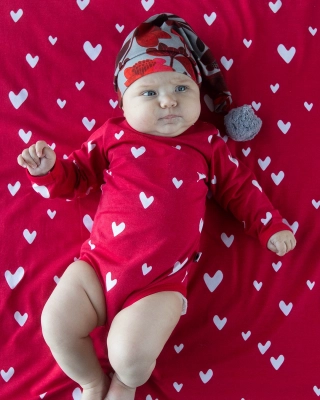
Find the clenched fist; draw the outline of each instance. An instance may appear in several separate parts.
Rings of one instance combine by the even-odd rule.
[[[23,167],[28,169],[29,173],[34,176],[39,176],[46,175],[53,167],[55,163],[56,159],[56,155],[54,151],[48,146],[46,142],[42,141],[39,141],[23,151],[17,158],[18,164]]]
[[[295,248],[296,244],[296,240],[294,236],[291,231],[287,230],[283,230],[278,232],[271,236],[269,240],[267,245],[268,249],[276,253],[277,255],[282,256],[284,255]]]

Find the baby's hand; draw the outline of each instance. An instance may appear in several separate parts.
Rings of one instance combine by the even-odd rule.
[[[294,249],[296,245],[296,240],[294,236],[291,231],[287,230],[283,230],[278,232],[271,236],[269,240],[267,245],[268,249],[276,253],[277,255],[282,256],[286,254],[288,252]]]
[[[56,155],[54,151],[43,141],[39,141],[35,144],[24,150],[22,152],[17,159],[19,165],[23,167],[28,169],[29,173],[34,176],[41,176],[47,174],[53,167],[55,163],[56,159]]]

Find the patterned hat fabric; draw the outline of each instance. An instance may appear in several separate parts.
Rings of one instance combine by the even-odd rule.
[[[214,111],[228,113],[232,101],[230,92],[228,91],[220,70],[210,50],[197,35],[186,21],[173,14],[166,13],[153,16],[141,24],[128,35],[117,57],[114,79],[114,87],[119,96],[120,104],[123,94],[130,85],[138,79],[146,75],[157,72],[172,71],[187,75],[199,85],[205,86],[205,89],[213,100]]]

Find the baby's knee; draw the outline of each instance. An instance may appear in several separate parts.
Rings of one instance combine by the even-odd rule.
[[[109,360],[113,368],[122,382],[126,385],[133,388],[143,385],[149,378],[156,364],[156,360],[152,359],[148,353],[141,348],[130,346],[130,344],[119,343],[108,347],[108,354]]]

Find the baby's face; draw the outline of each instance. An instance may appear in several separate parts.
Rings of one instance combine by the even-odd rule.
[[[183,74],[175,72],[157,72],[145,76],[134,82],[125,92],[123,98],[123,107],[124,115],[129,125],[134,129],[140,132],[159,136],[174,137],[179,135],[185,131],[198,120],[200,113],[200,93],[198,85],[189,77]]]

